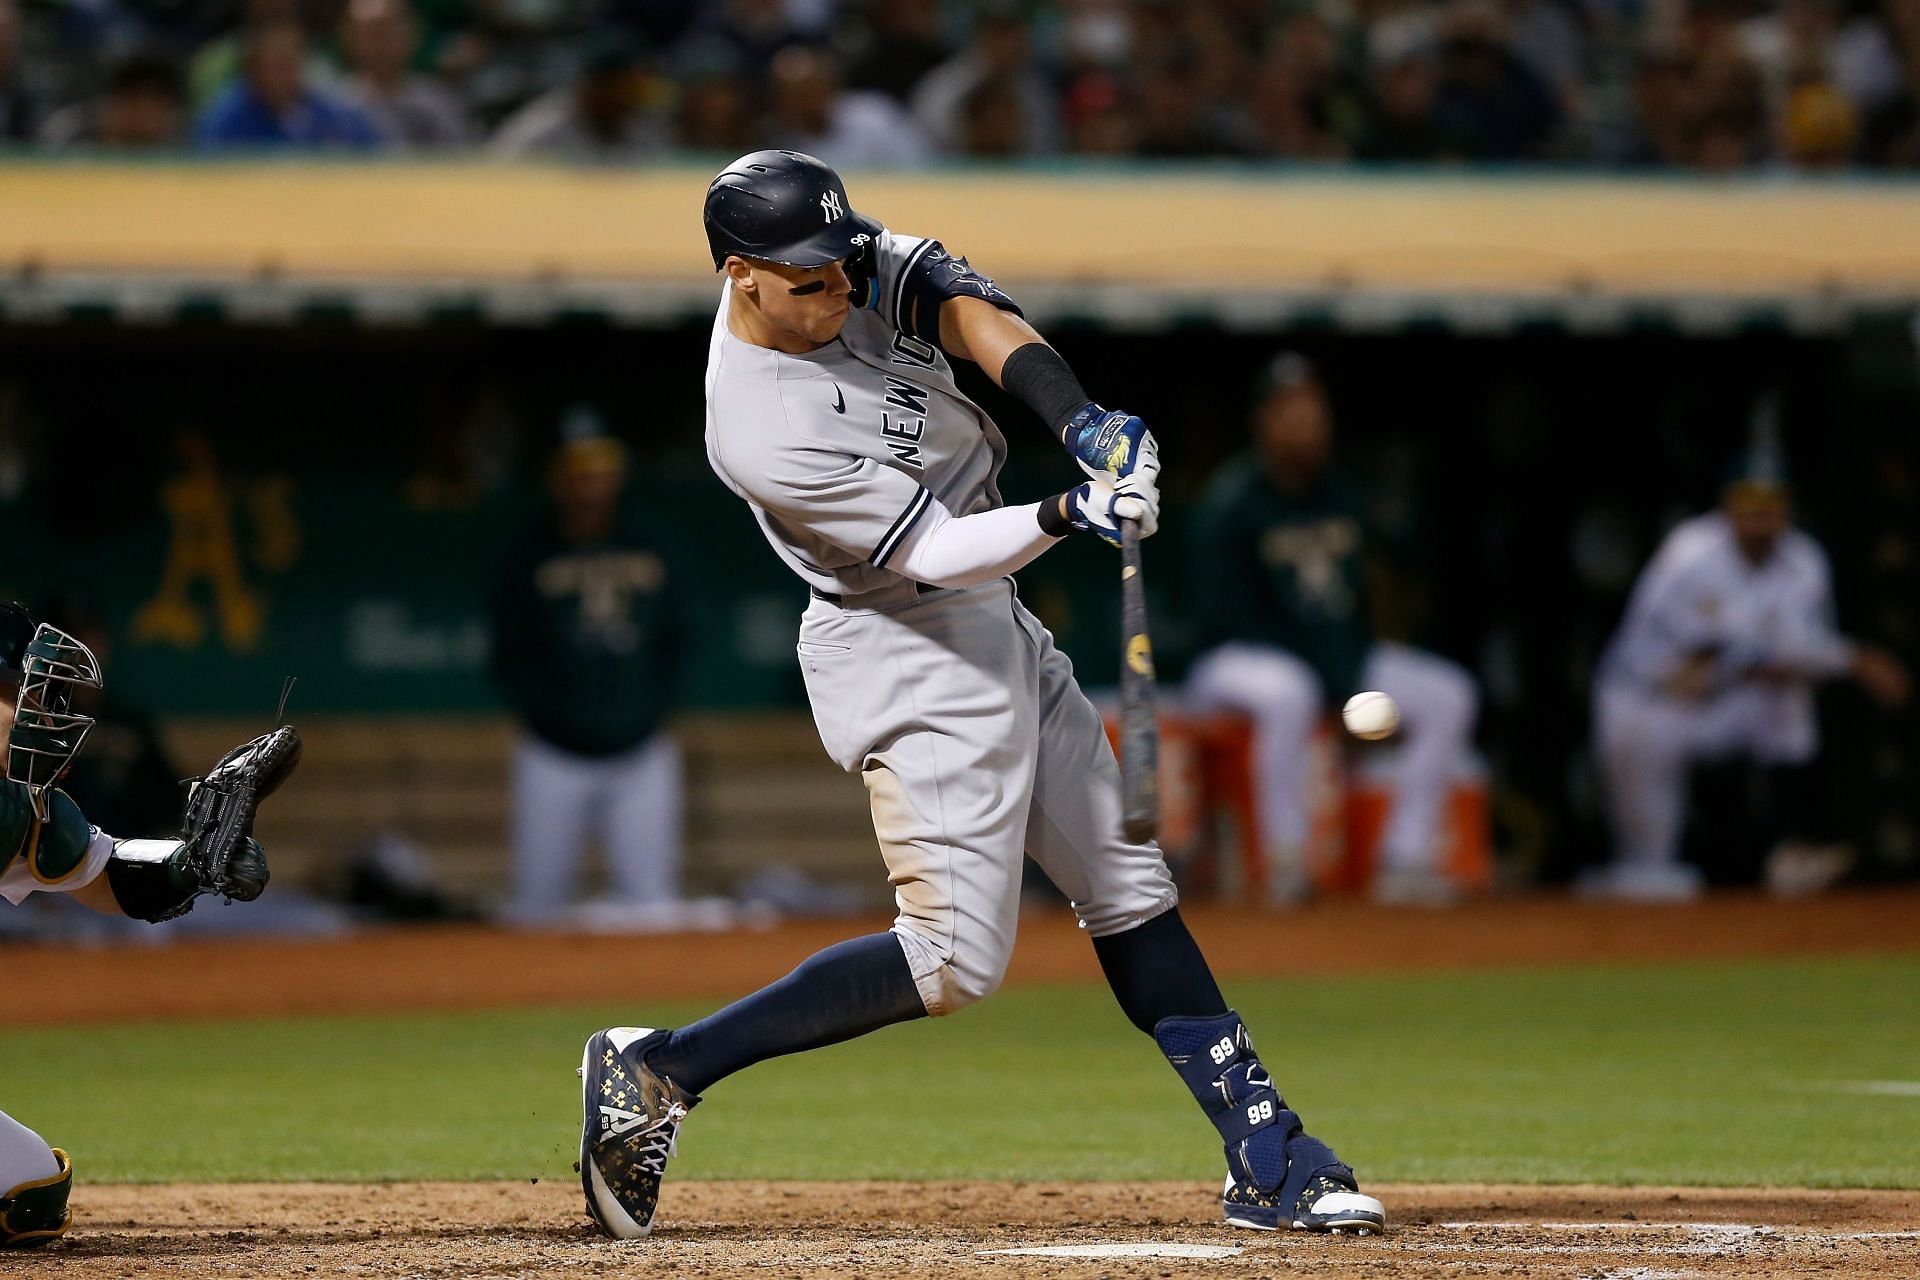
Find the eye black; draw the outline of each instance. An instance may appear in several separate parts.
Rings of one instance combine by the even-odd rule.
[[[826,287],[826,282],[822,280],[815,280],[806,284],[789,288],[790,294],[796,296],[807,295],[823,291]]]

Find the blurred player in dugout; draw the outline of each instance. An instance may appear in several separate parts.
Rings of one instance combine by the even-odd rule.
[[[627,466],[625,446],[603,431],[597,413],[578,407],[568,413],[550,471],[550,503],[512,543],[497,569],[493,599],[493,672],[499,688],[525,727],[512,768],[513,888],[507,916],[524,924],[552,923],[568,917],[584,846],[595,837],[606,857],[612,894],[592,908],[626,923],[668,922],[679,901],[683,810],[682,771],[678,747],[661,726],[679,687],[688,643],[682,586],[665,546],[642,529],[622,502]]]
[[[1763,444],[1749,451],[1732,466],[1718,509],[1683,521],[1669,533],[1634,587],[1624,620],[1603,655],[1594,692],[1595,747],[1614,844],[1613,861],[1582,880],[1586,893],[1642,900],[1683,900],[1698,895],[1703,874],[1680,859],[1690,772],[1704,762],[1746,761],[1760,771],[1778,841],[1767,862],[1768,886],[1782,893],[1813,891],[1838,878],[1850,860],[1843,849],[1806,838],[1812,825],[1810,767],[1819,750],[1814,688],[1819,682],[1851,676],[1884,708],[1903,707],[1910,693],[1908,672],[1891,653],[1846,639],[1835,627],[1829,562],[1818,542],[1792,525],[1790,491],[1779,450]]]
[[[1330,463],[1333,426],[1329,401],[1314,366],[1300,353],[1283,352],[1270,363],[1261,379],[1251,419],[1252,450],[1226,463],[1210,481],[1195,516],[1193,587],[1202,650],[1192,667],[1186,692],[1198,706],[1239,710],[1253,720],[1253,762],[1270,896],[1277,902],[1299,900],[1310,889],[1305,857],[1311,822],[1308,790],[1310,742],[1322,718],[1360,690],[1381,690],[1397,701],[1402,719],[1397,776],[1373,893],[1381,902],[1443,906],[1460,895],[1455,882],[1436,864],[1443,805],[1454,777],[1468,759],[1479,700],[1468,672],[1440,656],[1376,638],[1368,612],[1369,522],[1358,488]]]

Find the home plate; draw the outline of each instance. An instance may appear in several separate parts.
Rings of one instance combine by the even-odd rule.
[[[1145,1242],[1010,1248],[976,1251],[976,1256],[1013,1255],[1095,1259],[1120,1258],[1212,1259],[1234,1257],[1244,1252],[1243,1248],[1213,1245]]]

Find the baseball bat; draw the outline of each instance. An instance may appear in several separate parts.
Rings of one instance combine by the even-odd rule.
[[[1144,843],[1156,837],[1159,813],[1157,786],[1158,725],[1155,704],[1155,680],[1144,596],[1138,524],[1133,519],[1122,522],[1122,642],[1120,736],[1124,834],[1131,843]]]

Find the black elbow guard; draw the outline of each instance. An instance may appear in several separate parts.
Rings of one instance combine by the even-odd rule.
[[[130,917],[156,924],[187,913],[200,890],[196,881],[180,863],[184,847],[178,840],[126,840],[116,842],[107,864],[108,883],[121,910]]]
[[[895,320],[896,328],[939,347],[939,314],[941,305],[949,298],[970,297],[983,299],[1000,309],[1020,316],[1022,310],[993,280],[973,268],[965,258],[955,258],[937,241],[929,241],[911,258],[901,274]]]

